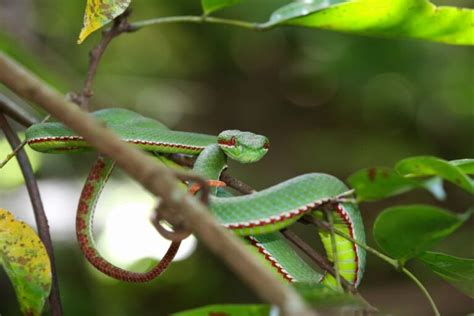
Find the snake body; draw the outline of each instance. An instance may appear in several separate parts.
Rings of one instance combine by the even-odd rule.
[[[329,175],[317,173],[309,173],[286,181],[250,195],[225,197],[211,196],[210,209],[219,223],[241,236],[246,236],[249,244],[253,246],[274,269],[287,280],[305,282],[321,282],[334,287],[334,279],[330,276],[322,276],[307,265],[281,237],[278,231],[295,222],[305,214],[321,217],[322,213],[318,209],[330,199],[348,190],[346,186],[338,179]],[[226,131],[216,136],[170,130],[164,125],[154,120],[124,109],[105,109],[92,114],[121,137],[124,141],[156,154],[171,153],[198,155],[194,169],[207,179],[218,179],[221,172],[226,166],[227,157],[243,162],[252,162],[261,158],[268,149],[268,141],[265,137],[246,132],[234,131]],[[91,263],[105,273],[129,281],[146,281],[162,272],[168,263],[164,260],[156,267],[149,272],[130,276],[126,271],[116,267],[104,260],[97,251],[93,242],[92,229],[92,221],[95,205],[102,189],[113,168],[113,163],[104,158],[99,158],[91,171],[84,187],[79,205],[77,221],[77,236],[82,249]],[[76,152],[93,149],[81,137],[60,123],[44,123],[34,125],[26,131],[26,138],[30,147],[38,151],[52,153]],[[346,239],[336,236],[337,261],[341,276],[357,286],[362,278],[365,265],[365,251]],[[360,213],[356,205],[343,203],[336,206],[334,210],[336,227],[361,242],[365,241],[364,229]],[[319,232],[329,260],[334,261],[330,237],[326,232]],[[174,252],[172,246],[168,252]]]

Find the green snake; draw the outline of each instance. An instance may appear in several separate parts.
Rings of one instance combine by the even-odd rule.
[[[335,279],[328,274],[322,275],[310,267],[286,242],[278,231],[289,226],[306,214],[321,218],[323,214],[320,207],[348,189],[342,182],[333,176],[317,173],[309,173],[291,179],[250,195],[234,196],[213,190],[216,195],[210,196],[210,210],[220,224],[246,239],[249,245],[269,266],[276,273],[291,282],[321,282],[331,287],[335,287]],[[257,161],[268,151],[269,143],[267,137],[237,130],[225,131],[216,136],[170,130],[161,123],[128,110],[112,108],[93,112],[94,116],[117,134],[124,141],[156,155],[167,154],[182,154],[198,156],[193,169],[207,180],[219,179],[220,174],[226,167],[227,157],[245,163]],[[153,269],[144,273],[130,272],[117,267],[105,260],[96,249],[93,239],[92,221],[96,203],[105,184],[115,165],[110,159],[99,156],[91,170],[82,192],[78,208],[76,227],[79,244],[87,259],[98,269],[108,275],[125,281],[140,282],[151,280],[163,271],[169,263],[179,247],[179,242],[173,242],[163,260]],[[79,152],[93,149],[82,137],[60,123],[51,122],[32,125],[26,132],[26,141],[32,149],[47,153]],[[336,248],[338,269],[341,276],[358,287],[364,272],[366,257],[364,249],[342,237],[336,236]],[[349,235],[359,242],[365,242],[365,235],[361,215],[356,205],[351,203],[339,203],[334,208],[335,227]],[[319,234],[330,261],[335,261],[330,235],[322,230]]]

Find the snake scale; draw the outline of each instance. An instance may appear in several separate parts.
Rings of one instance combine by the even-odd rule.
[[[287,243],[278,231],[289,226],[307,213],[322,219],[323,214],[320,207],[329,200],[349,190],[343,183],[331,175],[317,173],[309,173],[288,180],[249,195],[233,196],[223,190],[214,189],[210,198],[210,210],[220,224],[244,237],[249,246],[273,270],[285,280],[292,282],[321,282],[331,287],[335,286],[335,279],[328,274],[323,275],[311,268]],[[167,154],[181,154],[198,156],[193,170],[208,180],[218,180],[221,172],[226,168],[227,157],[245,163],[258,161],[269,150],[269,143],[266,137],[247,132],[232,130],[224,131],[217,136],[169,130],[164,124],[125,109],[112,108],[97,111],[92,114],[117,134],[124,141],[156,155]],[[77,235],[79,244],[87,259],[98,269],[108,275],[125,281],[140,282],[151,280],[164,271],[179,247],[179,242],[173,242],[163,260],[148,272],[138,273],[127,271],[117,267],[105,260],[98,252],[93,241],[92,222],[95,206],[102,190],[115,165],[107,158],[99,156],[93,166],[84,186],[79,203],[76,224]],[[26,132],[26,141],[32,149],[47,153],[66,153],[92,150],[91,146],[84,141],[82,137],[60,123],[51,122],[32,125]],[[364,249],[341,237],[336,236],[337,263],[340,275],[355,286],[359,285],[364,272],[366,256]],[[348,203],[338,203],[333,210],[335,227],[349,235],[359,242],[366,242],[362,219],[356,204]],[[334,260],[330,235],[322,230],[319,234],[330,261]]]

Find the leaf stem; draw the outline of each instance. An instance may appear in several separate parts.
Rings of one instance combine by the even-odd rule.
[[[332,250],[333,264],[335,272],[336,283],[337,285],[337,289],[340,290],[342,289],[341,282],[341,277],[339,271],[338,257],[335,233],[334,221],[333,216],[331,211],[325,209],[325,215],[329,222],[329,228],[331,243]]]
[[[428,300],[432,308],[434,313],[436,316],[440,316],[440,313],[433,299],[426,288],[424,286],[416,277],[416,276],[412,274],[409,270],[404,267],[403,267],[401,271],[409,277],[420,289],[424,294]]]
[[[356,244],[367,251],[375,255],[381,259],[385,261],[391,265],[397,270],[407,275],[421,290],[428,300],[433,310],[435,316],[439,316],[440,313],[434,301],[429,293],[422,283],[407,269],[399,264],[401,263],[396,260],[387,256],[384,254],[369,246],[356,240],[350,236],[339,230],[334,228],[334,233]],[[309,222],[312,223],[325,230],[330,231],[332,226],[328,223],[317,219],[311,216],[305,216],[304,219]]]
[[[252,30],[257,31],[262,31],[267,30],[271,28],[271,26],[267,26],[263,24],[232,19],[221,18],[217,17],[203,16],[172,16],[170,17],[162,17],[151,19],[139,21],[130,24],[130,30],[135,31],[143,27],[160,24],[181,23],[199,23],[220,24],[233,26]]]

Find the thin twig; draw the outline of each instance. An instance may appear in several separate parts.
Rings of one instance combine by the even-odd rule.
[[[220,180],[226,183],[226,185],[234,189],[243,194],[251,194],[257,191],[249,185],[238,179],[230,175],[227,170],[224,170],[220,176]],[[178,154],[174,154],[167,157],[180,165],[190,168],[193,168],[195,160],[195,158],[189,156]]]
[[[216,222],[206,207],[197,199],[183,191],[171,170],[157,164],[155,159],[144,153],[137,148],[124,142],[115,134],[72,103],[67,101],[64,97],[17,63],[0,52],[0,81],[19,96],[39,105],[84,138],[84,140],[115,161],[118,166],[140,183],[153,194],[162,198],[172,211],[179,212],[184,217],[200,240],[225,261],[240,277],[244,281],[254,289],[264,301],[277,305],[284,315],[316,315],[315,311],[309,308],[293,288],[283,284],[269,271],[244,247],[239,239]]]
[[[171,17],[163,17],[140,21],[135,22],[130,24],[130,30],[135,31],[144,27],[148,26],[164,24],[177,23],[195,23],[202,24],[206,23],[213,24],[222,24],[232,26],[239,27],[256,31],[260,31],[267,30],[274,26],[269,24],[264,24],[249,22],[238,20],[214,17],[204,16],[173,16]]]
[[[114,19],[113,26],[109,29],[103,32],[101,41],[94,47],[90,53],[90,57],[89,66],[82,91],[78,94],[71,94],[71,99],[83,109],[88,111],[89,107],[90,99],[93,96],[92,85],[99,63],[105,51],[112,39],[125,32],[131,31],[130,26],[127,19],[131,11],[127,9],[123,14]]]
[[[400,265],[398,261],[387,256],[373,248],[363,243],[356,240],[347,234],[339,230],[335,229],[334,230],[335,233],[359,246],[369,252],[375,255],[388,263],[393,266],[396,270],[401,272],[408,276],[420,289],[428,300],[432,308],[435,315],[438,316],[440,315],[439,311],[434,301],[429,293],[422,283],[405,267]],[[304,216],[304,220],[313,224],[327,231],[331,230],[330,229],[330,224],[321,220],[315,218],[311,216]]]
[[[323,210],[327,219],[329,223],[329,229],[331,244],[332,255],[336,281],[337,287],[338,290],[342,289],[341,282],[341,277],[339,271],[338,257],[336,239],[334,229],[335,231],[333,215],[331,209],[330,211],[327,207],[323,207]]]
[[[244,194],[249,194],[254,193],[257,191],[242,181],[232,176],[225,170],[221,175],[220,179],[224,182],[230,187]]]
[[[320,267],[326,271],[334,277],[335,277],[336,273],[333,267],[327,259],[321,255],[300,238],[300,237],[293,232],[287,229],[281,231],[282,235],[295,245],[299,249],[302,251],[310,258]],[[378,312],[378,309],[370,304],[363,296],[359,294],[357,289],[350,283],[346,279],[342,278],[341,282],[344,288],[349,292],[356,296],[362,302],[363,302],[366,308],[365,311],[368,314],[374,313]]]
[[[24,150],[20,149],[16,156],[25,180],[26,185],[32,205],[39,236],[43,243],[50,259],[52,278],[52,286],[49,298],[49,302],[51,309],[52,316],[58,316],[62,315],[62,309],[55,262],[53,247],[50,235],[48,221],[44,209],[40,194],[31,164]],[[4,115],[0,111],[0,125],[9,143],[12,148],[18,147],[20,141],[18,137],[11,127]]]
[[[317,252],[305,242],[297,235],[293,232],[287,229],[281,231],[282,234],[297,247],[302,251],[322,268],[334,277],[336,276],[335,268],[328,262],[326,258],[325,258]],[[341,282],[345,289],[354,294],[358,292],[355,287],[345,279],[341,279]]]
[[[19,106],[10,99],[4,95],[0,93],[0,111],[24,126],[28,127],[38,122],[36,118],[32,116],[25,111]]]
[[[15,146],[14,150],[11,153],[7,155],[7,156],[0,164],[0,169],[4,167],[12,158],[16,156],[19,151],[25,146],[27,142],[25,138],[16,148]],[[40,122],[42,123],[46,122],[50,117],[50,115],[48,115]],[[0,104],[2,104],[2,100],[0,100]]]

